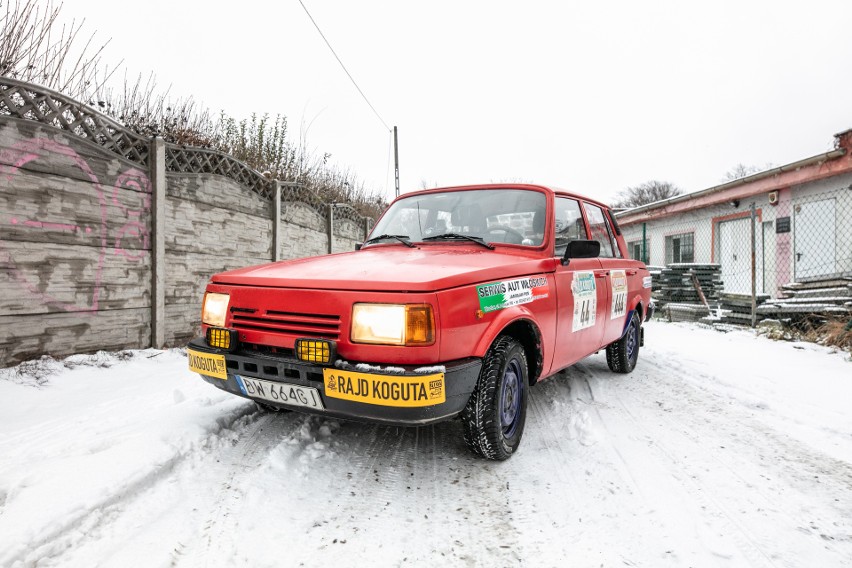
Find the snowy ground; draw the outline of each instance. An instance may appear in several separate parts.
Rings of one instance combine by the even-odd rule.
[[[691,325],[652,322],[637,370],[628,377],[609,373],[602,353],[533,388],[522,450],[506,463],[477,460],[464,447],[458,421],[417,429],[390,428],[309,417],[295,413],[260,414],[245,400],[225,395],[187,371],[185,357],[178,351],[137,351],[125,356],[79,356],[46,367],[54,372],[42,383],[0,370],[0,566],[531,566],[786,566],[817,567],[852,566],[852,365],[849,356],[809,344],[776,343],[744,331],[724,333]]]

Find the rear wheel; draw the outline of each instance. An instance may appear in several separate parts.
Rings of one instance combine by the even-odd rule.
[[[521,439],[525,422],[529,374],[526,356],[522,345],[510,336],[500,336],[485,356],[477,385],[462,413],[465,441],[472,451],[486,458],[494,460],[507,460],[517,449]]]
[[[614,372],[621,373],[631,373],[637,364],[640,345],[640,319],[637,312],[633,312],[627,331],[621,339],[607,346],[606,351],[606,357],[609,368]]]

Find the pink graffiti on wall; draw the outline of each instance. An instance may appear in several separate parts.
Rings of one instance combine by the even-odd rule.
[[[98,246],[98,256],[93,271],[94,284],[91,295],[85,302],[68,302],[54,297],[17,268],[10,254],[0,246],[0,260],[4,260],[14,278],[27,290],[35,296],[66,311],[94,312],[98,311],[105,259],[109,252],[134,262],[144,259],[150,240],[149,232],[144,222],[151,206],[151,185],[145,173],[134,168],[127,169],[117,177],[109,195],[88,163],[70,146],[44,138],[34,138],[17,143],[0,153],[0,177],[12,186],[21,168],[32,162],[50,157],[54,160],[58,157],[71,163],[81,171],[92,183],[98,208],[96,216],[98,221],[95,227],[55,222],[42,219],[21,219],[15,216],[8,220],[13,226],[45,231],[62,232],[94,237]],[[119,200],[120,190],[133,190],[139,194],[141,201],[138,208],[131,207]],[[111,238],[108,222],[121,225]],[[135,240],[139,243],[137,247],[125,246]]]

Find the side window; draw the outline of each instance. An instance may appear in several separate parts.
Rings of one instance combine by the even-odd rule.
[[[600,256],[603,258],[608,258],[621,257],[620,252],[614,242],[613,233],[603,210],[599,207],[585,202],[584,205],[589,222],[591,231],[591,239],[600,242]]]
[[[587,239],[587,234],[585,224],[581,212],[579,204],[576,200],[567,198],[557,197],[555,200],[555,243],[556,247],[555,256],[563,256],[567,247],[569,241],[576,240],[583,240]]]

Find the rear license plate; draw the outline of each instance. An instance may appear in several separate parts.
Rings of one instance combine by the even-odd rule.
[[[396,407],[423,407],[444,403],[446,399],[444,373],[440,373],[417,376],[403,376],[383,375],[324,368],[325,396],[376,405]]]
[[[204,375],[220,379],[227,380],[227,372],[225,358],[223,355],[212,354],[200,352],[189,349],[187,350],[189,369],[192,371]]]
[[[247,396],[272,402],[296,406],[320,409],[324,409],[319,393],[316,388],[269,381],[237,375],[235,376],[241,391]]]

